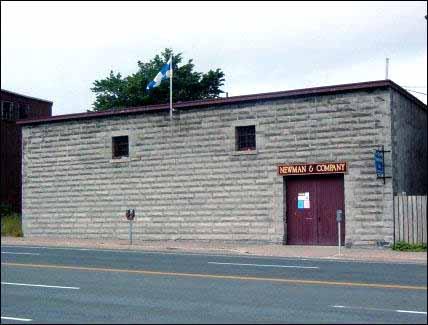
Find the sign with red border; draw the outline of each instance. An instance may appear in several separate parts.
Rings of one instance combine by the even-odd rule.
[[[324,163],[299,164],[278,165],[278,175],[282,176],[295,175],[301,175],[324,174],[328,174],[347,173],[347,162],[328,162]]]

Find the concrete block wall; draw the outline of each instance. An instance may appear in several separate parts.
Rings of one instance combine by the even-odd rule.
[[[393,154],[394,193],[400,194],[404,192],[408,195],[426,195],[428,186],[427,163],[427,108],[417,104],[396,91],[391,89],[392,130]]]
[[[380,142],[390,148],[391,131],[389,91],[381,89],[369,92],[361,91],[349,93],[265,101],[179,111],[171,123],[167,112],[48,123],[23,127],[23,224],[25,236],[60,236],[70,238],[95,238],[128,239],[128,223],[124,217],[126,209],[135,207],[134,240],[210,240],[282,243],[286,234],[284,223],[284,178],[277,175],[277,164],[336,161],[348,161],[349,172],[344,177],[345,189],[346,242],[354,244],[373,244],[379,240],[392,241],[392,182],[377,180],[374,168],[373,151]],[[235,152],[235,126],[255,125],[257,150],[253,152]],[[129,135],[131,157],[117,161],[112,159],[112,136]]]

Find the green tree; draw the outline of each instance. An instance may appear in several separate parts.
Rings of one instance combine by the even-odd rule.
[[[96,99],[93,105],[93,111],[102,111],[114,108],[118,108],[168,103],[169,101],[169,83],[166,79],[157,87],[150,90],[146,90],[147,84],[153,79],[163,66],[169,59],[172,53],[172,49],[166,48],[160,55],[156,55],[153,59],[146,63],[138,61],[138,71],[126,77],[122,77],[120,73],[115,74],[112,70],[109,76],[104,79],[94,81],[94,87],[90,89],[96,94]],[[182,53],[173,54],[173,102],[218,98],[223,91],[219,88],[224,84],[224,74],[221,69],[211,70],[206,73],[194,72],[194,66],[192,58],[185,64],[181,64],[182,60]]]

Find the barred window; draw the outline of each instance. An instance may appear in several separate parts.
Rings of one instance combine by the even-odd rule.
[[[3,101],[1,103],[1,112],[0,116],[1,120],[12,120],[13,118],[13,111],[12,104],[11,102]]]
[[[17,106],[18,115],[18,119],[26,119],[28,117],[29,109],[29,104],[20,103],[19,108]]]
[[[128,136],[115,136],[117,137],[112,137],[112,158],[115,159],[129,156],[129,145]]]
[[[238,151],[255,150],[256,148],[255,125],[250,125],[252,126],[240,126],[236,127],[236,150]]]

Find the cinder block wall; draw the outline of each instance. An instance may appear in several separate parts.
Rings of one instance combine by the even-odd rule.
[[[369,92],[361,91],[343,94],[318,96],[180,111],[172,124],[167,112],[50,123],[23,127],[23,227],[25,236],[59,236],[69,238],[95,238],[128,239],[128,223],[124,216],[126,208],[135,208],[134,240],[210,240],[282,243],[286,232],[283,222],[284,208],[284,178],[277,175],[277,165],[287,163],[349,161],[349,172],[344,177],[345,189],[346,242],[356,244],[372,244],[379,240],[392,241],[392,182],[388,179],[385,186],[375,175],[373,153],[379,143],[390,149],[391,130],[389,90],[378,90]],[[256,124],[257,151],[253,153],[240,153],[235,151],[235,126]],[[130,159],[118,162],[112,160],[111,136],[128,135],[130,142]]]
[[[394,193],[401,193],[405,192],[408,195],[426,195],[428,186],[427,163],[427,112],[426,107],[423,107],[410,100],[394,90],[391,90],[392,128],[394,171]]]

